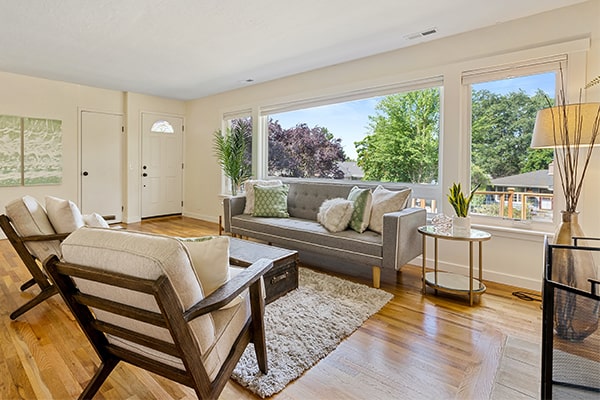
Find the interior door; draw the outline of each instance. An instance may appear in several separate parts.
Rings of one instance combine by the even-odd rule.
[[[81,111],[81,198],[80,207],[83,214],[96,213],[105,216],[109,223],[122,222],[122,176],[123,170],[122,166],[123,130],[122,115],[116,114],[86,111]]]
[[[182,210],[183,148],[182,149],[183,123],[183,118],[151,113],[142,113],[142,164],[141,168],[142,176],[142,207],[141,214],[142,218],[165,215],[180,214]]]

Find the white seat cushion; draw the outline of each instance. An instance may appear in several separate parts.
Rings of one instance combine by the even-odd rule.
[[[176,291],[183,312],[204,298],[202,288],[193,270],[188,253],[180,241],[171,237],[128,231],[84,227],[72,233],[62,244],[63,259],[68,262],[87,266],[104,271],[116,272],[144,279],[156,279],[162,275],[166,275]],[[82,280],[76,280],[80,291],[159,313],[158,305],[152,296]],[[210,314],[194,319],[190,324],[202,353],[213,347],[216,338],[214,323]],[[172,341],[168,332],[165,329],[149,326],[130,319],[128,324],[125,319],[99,310],[94,310],[99,319],[145,333],[150,336]]]

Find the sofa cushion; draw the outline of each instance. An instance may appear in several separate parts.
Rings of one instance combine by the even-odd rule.
[[[353,201],[341,198],[335,198],[333,199],[325,200],[321,206],[316,220],[323,225],[329,232],[339,232],[347,229],[349,223],[353,212]]]
[[[398,191],[394,191],[386,189],[380,185],[372,192],[372,209],[368,229],[382,234],[383,226],[383,215],[390,212],[400,211],[406,207],[406,204],[411,192],[411,189],[406,189]]]
[[[84,226],[83,218],[79,209],[76,204],[71,201],[51,196],[45,196],[46,211],[49,219],[57,233],[70,233]]]
[[[7,204],[5,210],[15,229],[20,236],[48,235],[56,233],[50,222],[44,209],[34,197],[27,195]],[[49,255],[54,255],[61,256],[60,245],[60,241],[55,240],[51,241],[42,241],[28,242],[25,244],[30,253],[43,262]]]
[[[364,232],[369,225],[369,221],[371,212],[372,196],[370,189],[362,189],[355,185],[350,191],[347,199],[353,201],[353,211],[349,225],[354,230],[360,233]]]
[[[287,209],[287,197],[289,189],[288,185],[265,187],[255,184],[254,189],[255,200],[253,216],[258,217],[276,217],[285,218],[289,217]]]
[[[232,218],[237,231],[241,234],[257,238],[294,249],[314,251],[318,248],[333,252],[342,259],[346,259],[358,262],[363,262],[375,265],[381,262],[382,252],[382,236],[374,232],[368,231],[361,234],[349,229],[340,232],[332,233],[316,221],[290,217],[285,219],[277,218],[258,218],[246,215],[238,215]]]
[[[249,180],[244,183],[244,188],[246,199],[244,214],[253,214],[254,210],[255,197],[254,194],[254,186],[259,185],[264,187],[267,186],[280,186],[283,184],[281,180]]]

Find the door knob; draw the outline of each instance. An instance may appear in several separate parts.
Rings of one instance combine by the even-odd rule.
[[[147,173],[144,172],[142,175],[143,177],[147,177]]]
[[[85,171],[81,174],[84,176],[88,176],[88,172],[86,171]]]

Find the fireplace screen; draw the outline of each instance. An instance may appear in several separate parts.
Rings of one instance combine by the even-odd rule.
[[[600,399],[600,331],[599,327],[600,285],[597,275],[583,278],[584,284],[576,282],[574,277],[581,263],[597,263],[600,255],[600,247],[592,247],[586,245],[600,239],[588,238],[575,238],[572,245],[552,245],[545,241],[545,267],[543,293],[542,372],[541,399]]]

